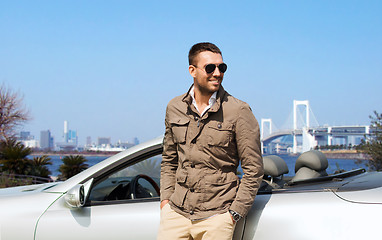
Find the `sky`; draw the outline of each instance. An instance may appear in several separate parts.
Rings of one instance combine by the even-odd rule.
[[[166,105],[174,97],[185,93],[193,82],[188,72],[188,52],[193,44],[206,41],[214,43],[222,50],[224,61],[229,66],[222,83],[226,91],[250,105],[257,119],[271,118],[277,129],[288,128],[293,107],[293,100],[307,100],[319,125],[370,125],[369,115],[375,111],[382,112],[382,1],[347,0],[233,1],[103,1],[87,0],[77,1],[1,0],[0,5],[0,83],[20,93],[32,119],[22,126],[20,130],[29,131],[39,140],[40,130],[51,130],[56,142],[62,141],[64,120],[69,121],[69,128],[78,132],[80,144],[84,144],[88,135],[95,141],[99,137],[111,137],[111,141],[132,141],[135,136],[143,142],[164,134],[164,118]]]

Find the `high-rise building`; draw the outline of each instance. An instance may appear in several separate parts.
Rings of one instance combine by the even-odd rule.
[[[19,135],[19,140],[32,140],[34,138],[30,133],[29,131],[21,131]]]
[[[44,150],[48,150],[48,151],[53,149],[53,141],[54,141],[52,136],[50,130],[45,130],[47,131],[41,131],[40,134],[40,148]]]
[[[86,146],[91,146],[92,144],[91,138],[89,135],[86,139]]]
[[[64,143],[68,143],[73,145],[76,146],[78,145],[78,139],[77,132],[69,129],[68,125],[68,121],[65,120],[64,123]]]
[[[67,136],[68,137],[67,142],[70,143],[74,144],[76,146],[78,145],[78,141],[77,132],[72,130],[69,130]]]
[[[109,137],[98,137],[98,146],[106,145],[110,145],[111,143],[111,138]]]
[[[67,143],[68,143],[68,123],[65,119],[64,124],[64,136],[63,134],[64,138],[64,142]]]
[[[77,132],[69,129],[69,126],[68,121],[65,120],[64,122],[63,141],[64,142],[57,143],[57,145],[60,150],[67,151],[71,151],[77,148],[78,144],[78,139]]]

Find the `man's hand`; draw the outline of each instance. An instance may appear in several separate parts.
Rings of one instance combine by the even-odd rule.
[[[162,209],[168,202],[169,204],[169,200],[163,200],[160,205],[160,209]]]

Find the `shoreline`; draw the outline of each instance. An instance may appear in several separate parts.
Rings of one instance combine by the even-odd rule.
[[[331,150],[333,151],[327,150],[323,150],[322,153],[324,153],[327,158],[334,159],[346,159],[365,160],[370,160],[370,156],[364,153],[357,152],[357,150]]]
[[[29,155],[32,156],[40,156],[44,155],[53,156],[65,156],[76,155],[80,155],[86,157],[111,157],[121,152],[96,152],[92,153],[86,152],[33,152]]]
[[[321,152],[325,154],[325,156],[329,159],[348,159],[365,160],[369,160],[370,158],[367,154],[363,153],[357,152],[357,150],[322,150]],[[86,157],[111,157],[121,152],[33,152],[29,155],[34,156],[40,156],[44,155],[53,156],[61,156],[80,155]],[[288,155],[295,156],[300,154],[285,154]]]

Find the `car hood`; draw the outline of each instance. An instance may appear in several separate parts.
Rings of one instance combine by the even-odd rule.
[[[354,203],[369,204],[382,204],[382,172],[369,172],[360,175],[354,178],[350,181],[346,182],[335,191],[334,192],[338,197],[346,201]]]
[[[17,196],[22,195],[26,195],[31,193],[40,192],[50,188],[57,185],[58,184],[60,184],[60,182],[51,182],[53,183],[38,184],[34,185],[20,186],[16,187],[12,187],[0,189],[0,198],[2,197]]]

